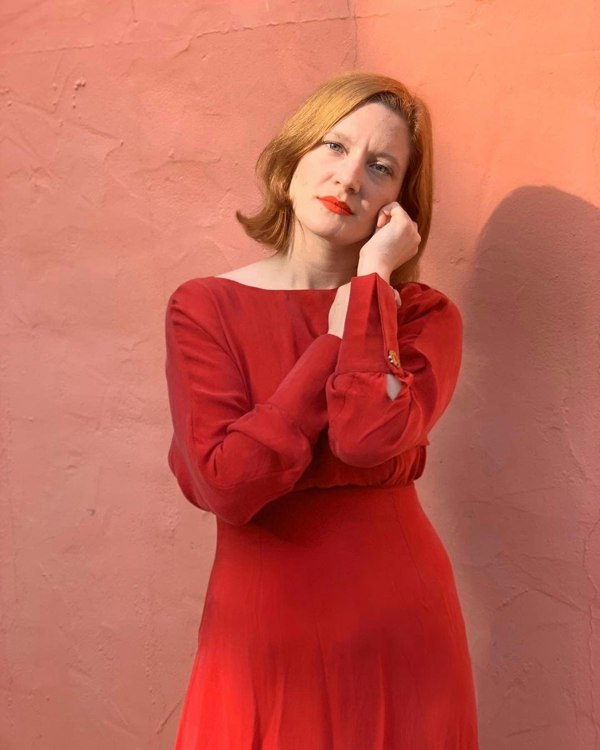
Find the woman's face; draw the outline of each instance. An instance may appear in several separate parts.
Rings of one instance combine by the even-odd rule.
[[[289,193],[293,205],[296,222],[302,225],[305,236],[311,234],[328,239],[335,245],[348,245],[363,242],[370,238],[375,230],[378,212],[384,205],[397,199],[409,161],[410,146],[408,126],[403,118],[380,103],[369,103],[355,110],[337,122],[323,137],[322,141],[302,157],[297,166],[290,184]],[[319,199],[330,195],[347,204],[353,213],[349,215],[335,212]]]

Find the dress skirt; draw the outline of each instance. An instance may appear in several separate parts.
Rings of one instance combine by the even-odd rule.
[[[217,545],[200,625],[197,652],[181,715],[176,750],[476,750],[478,746],[475,690],[467,638],[451,561],[442,542],[421,505],[414,483],[396,487],[341,486],[294,491],[264,506],[247,524],[235,525],[217,519]]]

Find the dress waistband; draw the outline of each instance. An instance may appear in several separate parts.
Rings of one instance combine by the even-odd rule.
[[[375,494],[387,494],[394,492],[411,491],[415,489],[415,482],[412,481],[406,484],[390,485],[356,485],[352,484],[344,485],[335,485],[323,487],[312,487],[292,490],[288,493],[279,497],[279,499],[292,496],[295,498],[301,495],[312,496],[316,494],[339,493],[341,492],[349,495],[360,494],[367,492]]]
[[[249,523],[239,527],[219,523],[223,543],[226,538],[231,541],[244,537],[247,543],[257,542],[262,533],[282,539],[295,540],[300,544],[310,544],[316,539],[322,540],[327,534],[338,535],[349,529],[369,535],[374,528],[384,528],[391,523],[403,522],[405,515],[420,511],[420,501],[413,481],[407,485],[391,486],[380,486],[338,485],[325,488],[314,488],[297,490],[278,497],[265,504]]]

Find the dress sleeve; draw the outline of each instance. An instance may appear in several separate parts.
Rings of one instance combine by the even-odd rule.
[[[397,309],[393,288],[377,272],[361,276],[352,277],[346,318],[337,364],[326,384],[326,395],[329,417],[329,441],[332,452],[346,464],[361,467],[375,466],[417,445],[428,445],[427,435],[447,407],[455,389],[462,359],[463,321],[457,306],[441,292],[419,282],[410,282],[399,289],[402,305]]]
[[[165,318],[166,350],[165,368],[173,429],[173,436],[167,461],[185,497],[192,503],[234,525],[245,524],[269,501],[291,490],[312,459],[313,446],[328,420],[325,387],[326,379],[334,369],[341,341],[339,337],[326,333],[314,339],[270,397],[262,403],[252,404],[246,382],[220,331],[218,320],[210,294],[191,286],[193,280],[179,286],[168,300]]]

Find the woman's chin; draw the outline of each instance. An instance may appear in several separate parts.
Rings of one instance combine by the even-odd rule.
[[[315,222],[310,225],[305,225],[305,228],[314,234],[326,239],[333,239],[342,240],[349,244],[355,243],[361,239],[360,234],[357,230],[356,226],[351,227],[344,223],[335,221]]]

